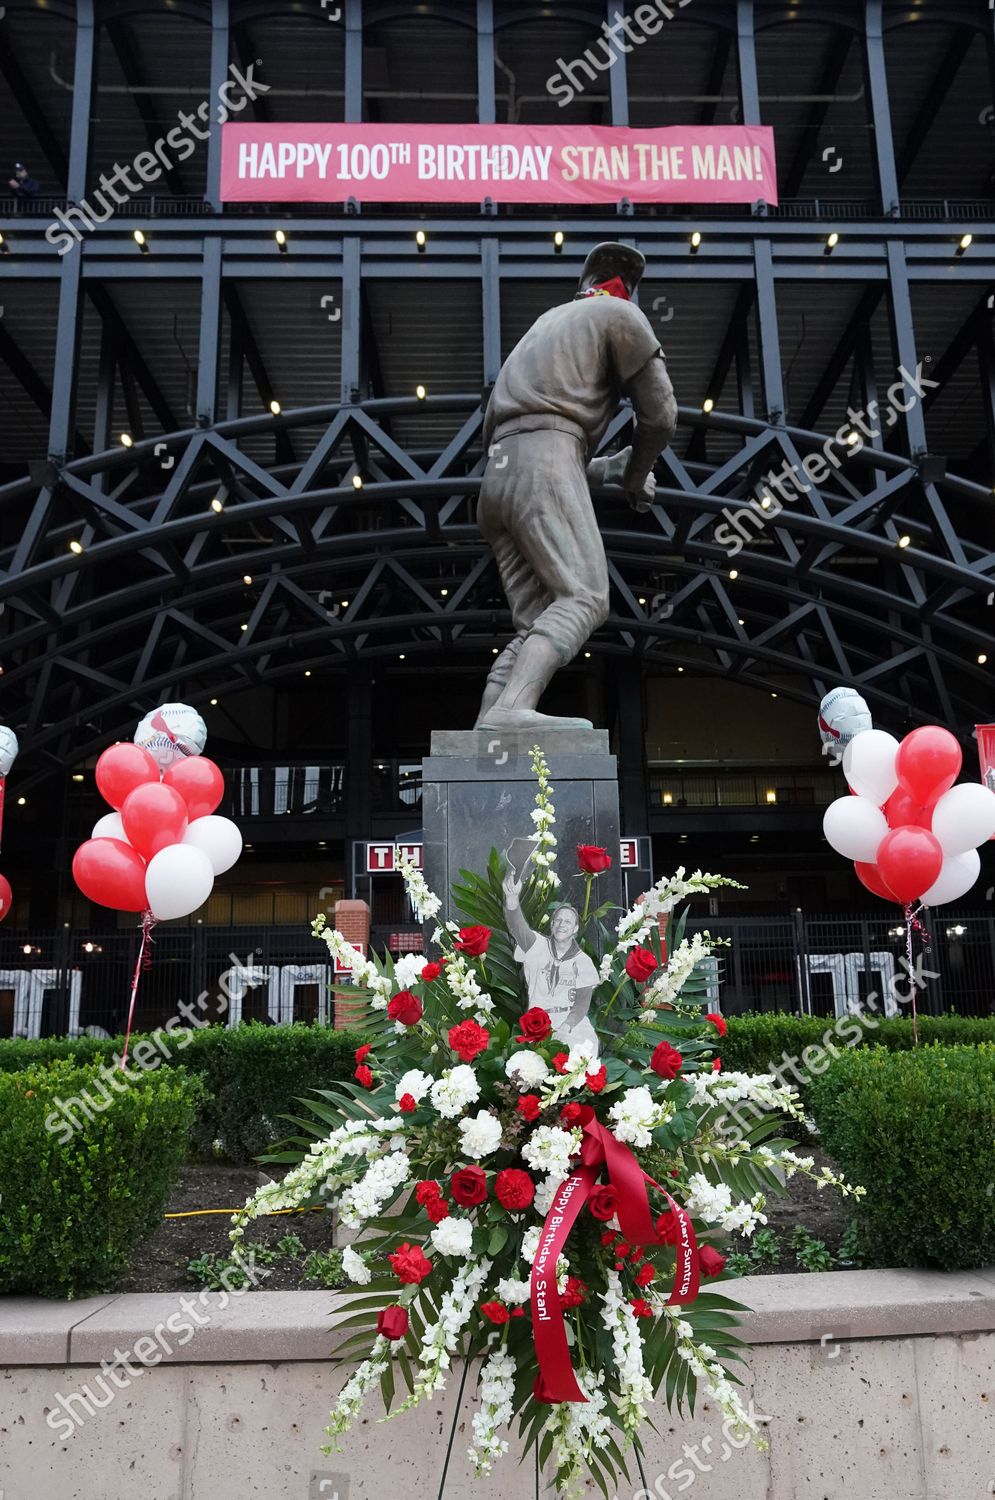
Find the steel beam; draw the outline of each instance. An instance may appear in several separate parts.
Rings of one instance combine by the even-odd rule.
[[[866,79],[871,102],[871,123],[876,174],[881,209],[886,216],[895,216],[899,210],[899,192],[892,132],[887,76],[884,51],[882,9],[884,0],[865,0],[864,61]]]

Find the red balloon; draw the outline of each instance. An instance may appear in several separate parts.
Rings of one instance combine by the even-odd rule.
[[[897,898],[884,881],[876,864],[867,862],[855,862],[854,867],[857,877],[866,888],[874,894],[888,901],[895,902]]]
[[[888,831],[882,841],[877,852],[877,866],[882,879],[894,894],[894,898],[904,905],[916,900],[925,893],[937,878],[943,863],[943,851],[936,837],[926,829],[911,824]]]
[[[99,837],[87,841],[76,851],[72,867],[73,877],[82,893],[97,904],[121,911],[144,911],[148,905],[145,892],[145,863],[135,849],[118,839]]]
[[[150,860],[162,849],[181,841],[187,825],[187,806],[179,792],[164,783],[136,787],[127,797],[121,808],[121,818],[128,841],[145,860]]]
[[[224,794],[224,782],[222,773],[214,762],[204,756],[192,756],[177,762],[168,768],[163,777],[164,784],[176,790],[185,801],[190,821],[213,813],[220,803]]]
[[[931,830],[932,814],[932,807],[923,806],[915,802],[900,786],[893,792],[884,805],[883,810],[890,828],[913,825]]]
[[[144,749],[130,742],[123,742],[106,749],[98,760],[95,770],[97,789],[113,809],[119,810],[129,793],[140,785],[159,782],[160,774],[157,764]]]
[[[0,874],[0,922],[9,914],[12,904],[12,890],[10,884],[4,876]]]
[[[915,803],[931,808],[941,795],[953,786],[962,767],[962,752],[956,739],[949,731],[938,725],[927,725],[914,730],[901,741],[896,757],[896,770],[900,785]]]

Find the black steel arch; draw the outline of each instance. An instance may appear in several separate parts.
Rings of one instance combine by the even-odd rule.
[[[197,703],[235,685],[281,680],[315,666],[343,672],[364,660],[486,663],[493,641],[509,630],[506,606],[472,511],[482,469],[480,398],[475,394],[308,408],[184,431],[49,467],[42,490],[26,481],[0,488],[0,602],[4,606],[3,717],[23,735],[25,786],[96,751],[153,703],[176,695]],[[957,477],[933,484],[918,462],[876,448],[850,452],[832,436],[725,414],[682,411],[680,421],[734,437],[737,447],[722,465],[682,461],[669,449],[657,466],[657,504],[639,521],[605,494],[601,500],[612,581],[612,614],[589,648],[596,654],[637,656],[661,670],[684,668],[810,701],[835,681],[854,685],[891,718],[932,717],[965,736],[986,705],[990,678],[978,660],[988,649],[987,602],[995,590],[991,492]],[[768,471],[830,449],[842,458],[829,480],[767,517],[757,499]],[[443,450],[400,446],[386,428],[390,417],[424,410],[450,415],[454,437]],[[269,467],[250,452],[273,427],[318,436],[306,460]],[[740,512],[747,539],[730,555],[730,517]],[[605,441],[624,440],[628,417],[622,412]],[[165,475],[155,449],[165,441],[173,462]]]

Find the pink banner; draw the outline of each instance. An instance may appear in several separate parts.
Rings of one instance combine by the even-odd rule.
[[[773,132],[769,126],[673,127],[646,130],[615,127],[332,124],[230,124],[222,129],[221,195],[225,201],[341,202],[349,198],[367,202],[478,203],[486,197],[503,202],[547,204],[615,203],[623,197],[637,203],[745,203],[761,198],[777,204]]]

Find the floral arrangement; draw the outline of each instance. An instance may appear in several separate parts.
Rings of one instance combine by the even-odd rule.
[[[665,960],[659,918],[683,899],[735,882],[681,868],[624,914],[591,898],[611,856],[597,846],[580,846],[576,855],[586,882],[579,943],[598,966],[589,1014],[597,1044],[560,1044],[547,1011],[529,1002],[506,917],[503,861],[493,851],[486,874],[463,873],[453,897],[467,923],[447,922],[433,933],[438,956],[368,959],[318,917],[313,929],[369,996],[368,1041],[357,1050],[354,1079],[312,1099],[295,1148],[266,1158],[294,1164],[282,1181],[266,1184],[234,1218],[233,1240],[261,1212],[326,1203],[357,1238],[343,1253],[344,1272],[357,1290],[345,1295],[343,1354],[364,1353],[331,1411],[327,1434],[336,1446],[378,1385],[388,1414],[405,1411],[444,1388],[454,1362],[480,1362],[469,1461],[484,1476],[506,1451],[516,1421],[519,1447],[550,1467],[556,1493],[572,1493],[588,1471],[607,1497],[634,1454],[641,1465],[643,1423],[658,1392],[680,1412],[706,1392],[738,1437],[764,1444],[757,1421],[736,1392],[737,1302],[701,1284],[722,1282],[728,1236],[749,1236],[764,1220],[765,1195],[784,1191],[781,1179],[813,1167],[778,1135],[782,1116],[803,1118],[796,1093],[770,1077],[721,1071],[722,1015],[701,1012],[721,943],[707,934],[684,935],[686,912],[670,924]],[[521,912],[536,933],[550,927],[559,879],[548,769],[538,749],[532,758],[538,781],[531,873],[521,892]],[[417,870],[404,870],[409,897],[422,919],[433,920],[441,906]],[[751,1104],[750,1129],[730,1132],[728,1111],[744,1100]],[[830,1173],[819,1179],[853,1192]]]

